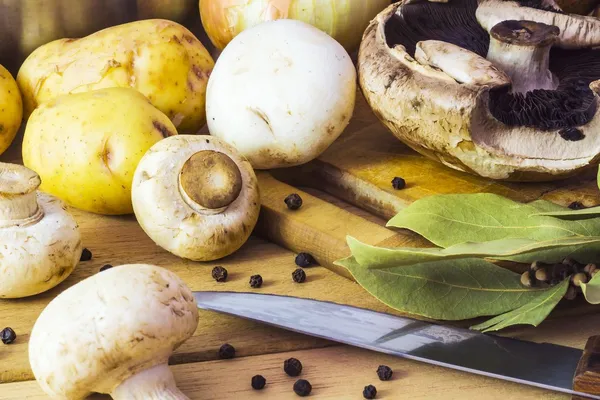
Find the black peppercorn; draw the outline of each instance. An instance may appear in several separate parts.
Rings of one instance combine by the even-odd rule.
[[[552,271],[551,276],[553,279],[557,279],[561,281],[565,279],[574,272],[571,267],[561,263],[562,264],[556,264],[552,267]]]
[[[395,190],[399,190],[404,188],[406,187],[406,183],[404,179],[399,177],[394,177],[392,181],[391,180],[392,186]]]
[[[220,348],[218,354],[220,359],[231,359],[235,357],[236,350],[233,346],[227,343],[224,343]]]
[[[10,344],[14,342],[16,340],[17,336],[13,329],[9,327],[7,327],[0,331],[0,340],[5,344]]]
[[[284,201],[288,208],[288,209],[292,210],[296,210],[300,208],[301,207],[303,203],[302,199],[298,194],[294,193],[287,196]]]
[[[380,380],[383,381],[387,381],[391,379],[393,374],[393,370],[388,366],[384,365],[380,365],[377,370],[377,374]]]
[[[251,380],[251,384],[252,388],[256,390],[260,390],[263,389],[266,384],[266,379],[261,375],[254,375]]]
[[[88,261],[92,259],[92,255],[91,251],[87,248],[84,248],[80,257],[80,261],[85,262],[83,261]]]
[[[252,275],[249,282],[251,287],[254,288],[259,288],[262,286],[263,282],[262,276],[258,274],[256,275]]]
[[[564,264],[572,268],[572,272],[580,272],[584,267],[584,265],[575,260],[571,258],[565,258],[562,262],[562,264]]]
[[[113,268],[113,266],[109,264],[105,264],[107,265],[102,266],[99,271],[101,272],[111,268]]]
[[[306,274],[305,271],[300,268],[297,268],[292,274],[293,281],[297,283],[301,283],[305,282],[306,278]]]
[[[365,386],[363,392],[363,397],[366,399],[375,399],[376,397],[377,391],[376,387],[372,385],[367,385],[369,386]]]
[[[301,363],[298,359],[294,358],[290,358],[284,361],[284,366],[283,368],[287,375],[294,377],[299,376],[302,371],[302,367],[303,368]]]
[[[300,267],[308,267],[316,264],[316,260],[314,258],[311,254],[304,252],[300,252],[295,258],[295,264]]]
[[[226,281],[228,276],[228,272],[224,267],[220,266],[215,266],[212,270],[211,274],[213,279],[214,279],[218,282],[224,282]]]
[[[582,203],[578,201],[574,201],[568,205],[568,208],[574,210],[579,210],[587,208],[582,204]]]
[[[308,396],[311,392],[312,391],[312,387],[310,383],[306,380],[302,379],[298,379],[294,384],[293,389],[296,394],[302,397]]]

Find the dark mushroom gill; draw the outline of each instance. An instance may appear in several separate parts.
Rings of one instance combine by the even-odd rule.
[[[492,90],[490,94],[490,112],[498,120],[509,126],[526,126],[544,130],[555,130],[575,127],[587,124],[593,117],[596,111],[595,97],[589,86],[591,82],[600,78],[600,50],[568,50],[552,47],[550,55],[550,70],[561,80],[557,90],[534,90],[524,94],[510,94],[508,88]],[[391,47],[397,44],[404,45],[409,54],[414,57],[416,43],[425,40],[440,40],[460,46],[486,58],[489,46],[489,35],[477,22],[475,14],[478,0],[454,0],[449,3],[418,2],[405,5],[386,23],[385,30],[387,44]],[[544,9],[539,0],[524,0],[520,2],[530,7]]]

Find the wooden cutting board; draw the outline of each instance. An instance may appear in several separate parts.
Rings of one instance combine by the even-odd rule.
[[[17,300],[0,300],[0,327],[12,326],[19,336],[14,344],[0,347],[0,383],[33,379],[28,361],[27,346],[29,334],[36,318],[48,302],[63,290],[98,271],[103,264],[152,263],[168,268],[181,276],[193,290],[249,290],[248,281],[250,275],[260,273],[266,281],[260,292],[292,295],[331,301],[399,314],[379,302],[350,280],[347,272],[332,265],[333,261],[349,254],[344,239],[349,234],[369,243],[393,246],[427,246],[427,242],[410,232],[390,230],[384,227],[385,220],[415,199],[437,193],[463,193],[489,191],[525,201],[542,197],[564,204],[574,200],[581,200],[587,205],[596,205],[600,198],[591,175],[569,182],[531,185],[501,184],[459,173],[427,160],[407,149],[381,126],[361,99],[352,122],[342,137],[320,158],[302,168],[258,173],[262,198],[262,211],[256,233],[294,252],[290,252],[266,241],[254,237],[236,254],[214,263],[198,263],[182,260],[157,247],[143,232],[133,217],[106,217],[72,210],[80,225],[85,246],[93,250],[94,260],[79,265],[71,277],[54,289],[32,298]],[[173,365],[215,359],[218,347],[226,341],[236,345],[239,355],[246,356],[331,346],[329,342],[214,313],[201,312],[201,321],[195,335],[183,345],[170,360]],[[598,312],[598,308],[581,301],[560,305],[545,325],[536,329],[525,327],[507,330],[512,336],[535,331],[535,340],[553,340],[556,330],[553,320]],[[309,278],[305,284],[295,284],[291,281],[295,252],[307,251],[314,255],[325,268],[315,267],[307,270]],[[213,265],[223,265],[230,271],[230,281],[226,284],[215,283],[209,275]],[[282,200],[291,192],[300,193],[305,203],[299,211],[289,211]],[[20,144],[18,140],[8,152],[0,156],[0,161],[20,162]],[[299,185],[316,187],[344,198],[374,213],[358,210],[320,191]],[[394,176],[403,176],[409,184],[405,190],[395,192],[389,183]],[[582,318],[579,323],[597,327],[597,316]],[[590,328],[586,333],[569,344],[581,347],[589,335]],[[463,321],[454,324],[467,327],[473,321]]]

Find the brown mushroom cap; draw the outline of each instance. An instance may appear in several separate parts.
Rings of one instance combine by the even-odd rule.
[[[443,3],[416,0],[399,2],[391,5],[373,20],[364,35],[358,62],[360,84],[365,97],[378,117],[401,140],[413,149],[450,167],[495,179],[524,180],[550,180],[570,175],[581,169],[597,163],[600,152],[600,119],[597,115],[599,98],[594,90],[600,77],[600,51],[591,49],[600,21],[594,18],[569,15],[522,6],[516,2],[508,1],[496,8],[504,20],[523,20],[518,13],[529,12],[527,19],[549,25],[555,20],[569,25],[571,30],[586,28],[578,35],[565,35],[549,27],[544,35],[557,35],[557,44],[563,47],[580,47],[568,49],[555,46],[547,49],[548,69],[557,81],[557,87],[512,94],[512,84],[503,84],[502,71],[494,72],[495,79],[488,78],[497,65],[489,62],[490,34],[480,24],[481,7],[492,16],[495,0],[453,0]],[[464,75],[465,67],[470,65],[469,80]],[[535,46],[547,44],[543,38]],[[490,32],[497,23],[489,27]]]

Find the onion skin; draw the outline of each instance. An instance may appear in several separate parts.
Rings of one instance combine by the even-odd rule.
[[[244,30],[265,21],[288,18],[304,21],[324,31],[340,43],[347,51],[351,53],[358,49],[363,33],[371,19],[390,4],[390,0],[219,0],[199,0],[199,6],[202,23],[206,32],[214,46],[221,50],[238,34]]]

